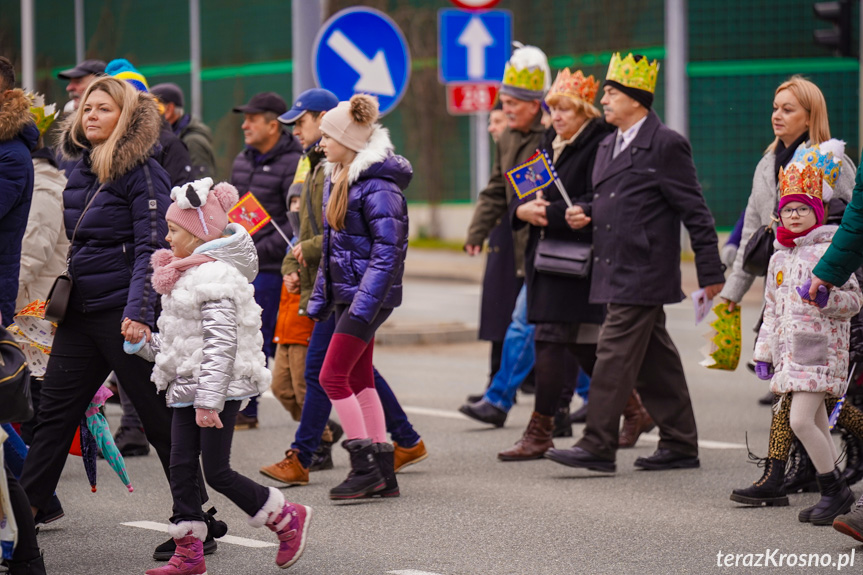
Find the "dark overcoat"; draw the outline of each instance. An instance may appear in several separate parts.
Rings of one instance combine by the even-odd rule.
[[[549,274],[535,271],[533,263],[541,233],[545,238],[587,244],[592,244],[592,226],[573,231],[565,221],[566,203],[556,186],[552,185],[543,190],[543,197],[551,203],[545,210],[549,225],[544,228],[530,225],[514,216],[517,206],[535,199],[533,195],[520,200],[516,197],[511,210],[513,227],[517,229],[529,225],[529,236],[526,249],[525,264],[528,304],[528,321],[532,323],[586,323],[601,324],[604,318],[604,306],[589,304],[590,277],[581,279]],[[573,203],[589,211],[593,196],[592,171],[599,142],[614,129],[601,118],[596,118],[589,121],[577,138],[563,149],[554,166],[563,186]],[[540,147],[548,153],[549,158],[553,158],[552,142],[556,136],[555,128],[549,128]]]
[[[609,135],[600,143],[593,171],[594,196],[591,211],[594,235],[594,261],[590,302],[652,306],[682,302],[680,261],[681,251],[681,222],[685,225],[690,235],[700,287],[724,282],[724,268],[720,259],[714,220],[702,195],[689,143],[684,137],[662,124],[655,112],[650,111],[634,140],[614,159],[613,154],[616,132]]]

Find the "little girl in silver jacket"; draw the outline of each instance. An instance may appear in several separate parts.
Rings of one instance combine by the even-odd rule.
[[[205,572],[203,545],[207,529],[196,486],[197,464],[200,455],[207,483],[247,512],[251,526],[266,526],[276,533],[280,542],[276,563],[284,569],[294,563],[303,551],[312,510],[304,505],[287,503],[279,490],[262,486],[230,469],[230,450],[235,420],[243,399],[255,396],[269,388],[271,377],[262,352],[261,309],[255,302],[251,282],[258,273],[258,258],[252,239],[242,225],[229,223],[227,212],[237,203],[238,195],[235,187],[206,178],[171,191],[172,204],[167,211],[168,233],[166,239],[172,248],[153,253],[153,285],[162,298],[162,313],[158,320],[159,331],[140,350],[128,349],[155,362],[152,378],[159,391],[166,390],[167,405],[173,408],[170,487],[174,501],[170,530],[178,549],[168,565],[147,571],[147,575],[194,575]]]

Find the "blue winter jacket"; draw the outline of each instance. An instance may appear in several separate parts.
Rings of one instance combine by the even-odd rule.
[[[349,305],[351,317],[370,324],[382,308],[392,309],[400,305],[402,298],[402,281],[408,238],[408,218],[406,201],[403,192],[407,187],[413,175],[412,167],[406,159],[393,153],[388,134],[384,128],[377,125],[367,146],[359,152],[349,167],[348,181],[349,185],[348,204],[344,229],[338,231],[332,230],[325,216],[321,264],[308,308],[308,315],[314,319],[323,320],[329,316],[335,304]],[[328,175],[324,187],[324,213],[328,201],[331,187],[332,165],[327,164]]]
[[[34,172],[30,152],[37,144],[39,133],[33,122],[28,99],[19,88],[0,94],[0,313],[4,327],[12,323],[17,295],[22,238],[26,228],[34,184]]]
[[[171,201],[169,175],[151,155],[159,136],[161,121],[154,101],[148,95],[141,93],[126,134],[117,144],[111,176],[81,219],[87,204],[102,185],[91,170],[90,151],[76,147],[70,136],[71,125],[68,121],[61,133],[61,143],[65,155],[83,155],[72,171],[63,194],[65,231],[70,240],[74,237],[70,252],[69,269],[73,282],[71,304],[84,312],[123,309],[123,316],[155,328],[156,308],[159,298],[151,283],[150,255],[156,250],[168,246],[164,239],[167,233],[165,214]],[[83,135],[79,133],[79,141],[83,141]]]

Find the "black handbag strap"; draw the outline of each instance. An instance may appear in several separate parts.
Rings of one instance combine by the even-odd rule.
[[[105,187],[106,183],[103,183],[97,190],[90,199],[86,205],[74,228],[72,237],[67,255],[67,267],[68,269],[68,264],[71,257],[71,252],[74,241],[76,236],[77,230],[83,218],[91,206],[96,197],[102,190]]]

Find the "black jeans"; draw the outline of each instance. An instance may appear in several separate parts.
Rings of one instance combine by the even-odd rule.
[[[30,508],[30,503],[25,492],[7,465],[6,468],[7,480],[11,505],[18,528],[17,542],[13,554],[13,561],[29,561],[40,557],[40,551],[37,540],[37,535],[33,515]]]
[[[220,430],[214,427],[202,428],[197,425],[195,407],[174,408],[171,426],[172,436],[170,486],[174,502],[171,522],[176,524],[182,521],[204,521],[199,495],[200,487],[197,471],[199,458],[203,461],[204,476],[208,485],[228,498],[249,516],[254,516],[265,504],[269,496],[269,489],[238,473],[230,468],[230,454],[235,422],[241,401],[226,401],[223,411],[219,415],[223,426]]]
[[[75,432],[92,398],[112,370],[116,373],[142,419],[148,440],[156,450],[167,477],[169,476],[171,443],[171,412],[165,402],[165,392],[156,395],[154,385],[149,379],[154,365],[139,357],[123,352],[123,338],[120,333],[122,309],[92,312],[83,312],[70,308],[65,319],[56,331],[51,354],[41,389],[41,396],[38,409],[38,420],[20,480],[32,506],[43,509],[48,505],[59,481]],[[202,483],[198,501],[206,502],[207,495]]]

